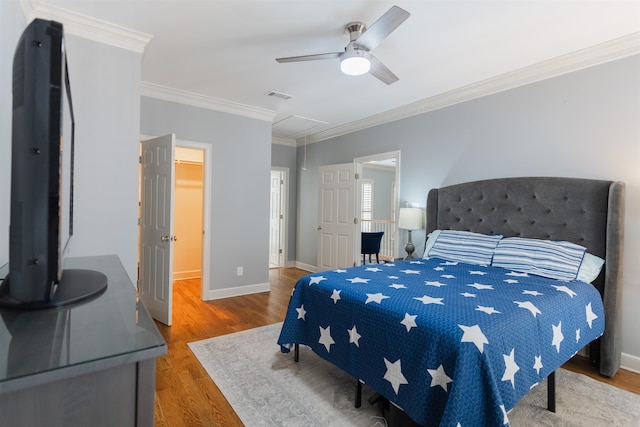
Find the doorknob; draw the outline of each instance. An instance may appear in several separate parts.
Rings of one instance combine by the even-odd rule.
[[[172,242],[173,241],[177,241],[177,235],[176,237],[175,235],[171,237]]]
[[[322,226],[320,224],[318,227],[317,225],[317,230],[322,230]]]
[[[162,236],[161,239],[162,242],[166,242],[170,241],[170,237],[168,236]]]

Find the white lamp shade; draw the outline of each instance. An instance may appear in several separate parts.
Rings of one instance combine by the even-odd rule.
[[[400,208],[399,216],[398,227],[402,229],[413,230],[424,229],[424,219],[423,210],[419,208]]]

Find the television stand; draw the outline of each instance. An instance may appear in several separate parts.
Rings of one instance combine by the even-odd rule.
[[[102,273],[94,270],[74,269],[63,269],[60,282],[57,286],[52,299],[48,301],[24,302],[16,299],[12,297],[9,291],[10,286],[9,277],[7,276],[0,286],[0,307],[22,310],[36,310],[54,308],[60,308],[90,300],[100,295],[106,290],[108,281],[106,276]]]

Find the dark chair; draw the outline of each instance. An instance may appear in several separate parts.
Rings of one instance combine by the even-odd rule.
[[[366,264],[365,260],[365,256],[369,254],[369,263],[371,263],[371,255],[375,254],[376,259],[376,263],[379,263],[379,258],[378,256],[380,251],[381,241],[384,232],[380,231],[381,232],[361,232],[361,253],[363,257],[362,265]]]

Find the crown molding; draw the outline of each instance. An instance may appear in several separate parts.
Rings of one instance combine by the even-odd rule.
[[[640,53],[640,32],[635,32],[625,36],[532,65],[428,98],[382,113],[316,133],[307,136],[308,144],[344,135],[368,128],[425,113],[529,84],[627,57]]]
[[[20,4],[24,15],[28,22],[36,18],[50,20],[54,20],[63,24],[65,33],[109,45],[139,53],[143,53],[151,40],[154,36],[141,32],[132,30],[100,20],[69,10],[41,3],[37,0],[20,0]]]
[[[284,138],[280,137],[272,136],[272,144],[284,145],[285,146],[297,147],[297,144],[295,139],[291,138]]]
[[[143,81],[141,84],[141,96],[145,96],[166,101],[174,102],[182,104],[246,117],[264,121],[272,122],[278,112],[261,108],[229,101],[221,99],[198,94],[171,88]]]

